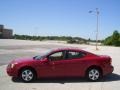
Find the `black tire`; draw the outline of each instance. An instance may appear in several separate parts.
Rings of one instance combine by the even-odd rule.
[[[87,70],[86,75],[86,76],[89,81],[94,81],[92,82],[100,80],[102,76],[102,73],[100,69],[96,68],[91,68]]]
[[[27,68],[23,69],[22,69],[20,73],[20,79],[24,82],[30,82],[36,79],[36,74],[34,70]]]

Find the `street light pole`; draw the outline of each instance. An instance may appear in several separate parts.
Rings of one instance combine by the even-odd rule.
[[[98,20],[99,12],[97,7],[96,10],[97,17],[97,21],[96,34],[96,50],[98,50]]]
[[[89,11],[89,13],[95,12],[96,14],[97,19],[96,17],[97,21],[96,30],[96,50],[98,50],[98,35],[99,31],[98,28],[99,30],[98,25],[99,13],[99,11],[97,7],[95,11]]]

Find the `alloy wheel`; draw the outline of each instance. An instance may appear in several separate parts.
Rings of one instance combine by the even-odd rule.
[[[100,71],[97,69],[90,69],[88,73],[88,76],[89,80],[95,81],[99,79],[100,77]]]
[[[32,81],[34,76],[33,71],[29,69],[26,69],[22,71],[21,76],[22,80],[26,82],[28,82]]]

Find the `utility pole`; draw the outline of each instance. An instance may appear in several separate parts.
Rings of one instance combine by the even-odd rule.
[[[97,7],[95,11],[89,11],[89,13],[94,13],[92,12],[96,13],[96,24],[97,22],[96,27],[96,50],[98,50],[98,35],[99,31],[98,28],[99,30],[98,26],[99,22],[98,24],[99,18],[99,13],[100,13],[98,9]]]

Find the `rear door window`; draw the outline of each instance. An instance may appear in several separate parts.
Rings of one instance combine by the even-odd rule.
[[[67,54],[67,59],[74,59],[81,58],[85,56],[85,53],[76,51],[68,51]]]

